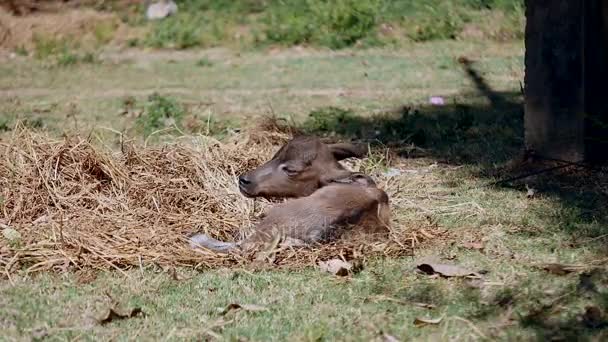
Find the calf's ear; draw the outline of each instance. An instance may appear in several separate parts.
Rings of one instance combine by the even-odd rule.
[[[362,158],[368,153],[368,149],[367,145],[358,144],[358,145],[353,144],[349,143],[338,143],[334,144],[328,144],[329,149],[336,159],[337,160],[341,160],[352,157],[357,158]]]

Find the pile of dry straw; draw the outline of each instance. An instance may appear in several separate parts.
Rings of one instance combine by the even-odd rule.
[[[241,134],[226,142],[220,142],[208,137],[194,137],[161,146],[143,147],[127,143],[117,152],[79,137],[50,138],[22,128],[15,130],[12,138],[0,142],[0,196],[0,226],[18,232],[16,240],[0,237],[0,273],[7,276],[19,270],[33,272],[46,270],[63,271],[74,269],[119,269],[156,265],[163,267],[187,266],[194,267],[215,267],[235,265],[250,261],[252,256],[239,257],[192,250],[188,247],[187,236],[203,230],[212,236],[231,241],[241,237],[270,202],[247,199],[240,195],[235,181],[237,175],[266,161],[290,137],[285,132],[267,127]],[[395,256],[409,254],[416,237],[405,231],[397,230],[388,241],[340,241],[335,244],[319,248],[275,251],[269,259],[274,266],[303,267],[326,258],[340,256],[349,257],[379,255]]]

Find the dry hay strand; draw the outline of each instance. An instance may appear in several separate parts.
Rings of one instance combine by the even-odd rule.
[[[254,260],[254,256],[221,255],[202,250],[191,250],[187,242],[187,236],[202,231],[218,239],[233,241],[243,237],[259,212],[270,204],[264,200],[249,201],[240,194],[235,180],[237,175],[268,160],[279,147],[290,138],[283,132],[252,130],[222,142],[204,136],[192,137],[161,146],[144,147],[128,144],[117,152],[77,136],[54,139],[19,126],[8,141],[0,141],[1,158],[0,163],[0,223],[19,232],[18,242],[0,237],[0,272],[6,276],[19,270],[30,272],[47,271],[124,269],[152,265],[167,267],[183,266],[209,268],[233,266]],[[335,255],[368,256],[375,255],[398,256],[410,253],[416,237],[404,230],[393,234],[391,239],[384,241],[341,241],[321,247],[298,250],[288,249],[275,252],[272,264],[279,267],[302,267],[314,264],[317,260]]]

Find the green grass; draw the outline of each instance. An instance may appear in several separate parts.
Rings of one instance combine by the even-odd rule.
[[[95,9],[115,15],[78,34],[68,33],[37,32],[32,39],[33,55],[39,59],[49,59],[57,65],[72,65],[84,60],[83,54],[92,51],[122,47],[145,47],[157,49],[181,50],[197,48],[226,47],[242,51],[300,45],[339,50],[352,47],[365,48],[382,46],[403,47],[412,42],[423,42],[443,40],[457,40],[476,41],[483,40],[506,41],[518,41],[522,39],[525,17],[523,0],[356,0],[327,1],[323,0],[298,0],[232,1],[186,0],[177,2],[180,9],[178,13],[162,20],[152,21],[145,20],[145,10],[141,4],[127,5],[118,1],[103,1],[88,4]],[[21,47],[12,47],[21,54],[29,52]]]
[[[134,125],[134,117],[120,114],[124,97],[133,95],[141,105],[154,92],[174,98],[202,123],[206,123],[210,114],[213,119],[240,118],[263,115],[273,111],[280,116],[291,116],[301,121],[306,120],[308,114],[318,109],[331,106],[354,112],[356,115],[390,111],[404,106],[420,106],[427,102],[429,96],[440,95],[466,104],[470,102],[485,103],[484,97],[474,93],[475,89],[456,60],[461,55],[477,57],[476,67],[482,72],[492,87],[501,92],[517,89],[523,76],[522,44],[435,42],[415,45],[403,50],[377,49],[364,51],[347,50],[339,54],[306,50],[302,53],[291,51],[271,55],[260,52],[236,53],[224,50],[192,51],[179,56],[149,53],[137,53],[126,59],[111,60],[121,55],[101,57],[94,63],[79,63],[68,67],[48,69],[44,61],[38,62],[13,60],[0,65],[0,73],[7,76],[0,79],[0,90],[7,96],[21,100],[11,105],[5,101],[0,106],[15,112],[18,118],[40,118],[56,129],[74,127],[74,119],[65,116],[69,103],[74,103],[78,110],[77,120],[81,128],[107,127],[121,131]],[[202,61],[211,60],[213,64],[200,67]]]
[[[311,269],[296,272],[270,271],[252,273],[244,270],[222,270],[200,273],[178,270],[178,281],[166,273],[156,273],[151,270],[128,272],[128,279],[116,273],[101,274],[92,283],[79,283],[87,275],[71,274],[61,277],[46,275],[0,283],[0,311],[5,338],[27,338],[43,331],[52,339],[145,339],[194,340],[218,335],[227,340],[349,340],[366,341],[389,334],[402,340],[457,339],[485,338],[502,340],[565,337],[607,336],[605,330],[589,328],[577,320],[587,304],[606,309],[608,293],[604,285],[607,278],[603,272],[588,276],[600,292],[592,293],[578,287],[584,276],[555,276],[531,268],[523,254],[512,261],[495,253],[491,248],[485,254],[453,247],[444,252],[458,256],[455,262],[472,268],[489,270],[486,287],[472,287],[464,280],[432,279],[413,270],[415,265],[410,259],[367,262],[364,270],[349,280],[340,280]],[[527,238],[516,234],[503,241],[493,238],[491,242],[503,242],[518,253],[525,249],[538,258],[553,256],[549,248],[556,248],[558,244],[540,239],[526,242]],[[138,307],[147,315],[101,326],[94,320],[101,318],[111,305],[108,295],[118,303],[117,308],[123,312]],[[232,303],[260,305],[268,309],[262,312],[230,312],[224,316],[219,312]],[[442,317],[444,321],[438,326],[414,327],[413,320],[418,317]],[[581,251],[571,249],[560,252],[559,260],[565,262],[579,260]],[[434,309],[420,308],[412,303],[434,304]]]
[[[150,95],[144,109],[144,111],[135,124],[143,131],[145,137],[156,131],[172,126],[179,128],[181,125],[185,112],[183,108],[175,99],[154,93],[155,94]]]
[[[34,58],[43,62],[42,66],[49,67],[69,67],[78,64],[92,64],[98,62],[96,55],[90,51],[85,51],[78,46],[73,40],[65,38],[58,39],[51,36],[38,35],[34,37]],[[18,51],[21,55],[26,55],[29,53],[23,48]]]
[[[179,281],[147,264],[144,270],[101,273],[95,281],[85,282],[86,274],[75,271],[62,275],[38,275],[13,274],[11,280],[0,278],[0,340],[27,340],[47,334],[50,340],[84,339],[89,340],[199,340],[216,336],[226,340],[380,340],[385,333],[403,340],[491,340],[606,339],[606,329],[581,318],[588,304],[608,311],[608,281],[605,274],[605,238],[607,223],[604,172],[540,176],[514,183],[512,187],[486,187],[487,182],[514,175],[502,166],[518,154],[523,144],[520,84],[523,74],[523,49],[520,43],[442,41],[412,44],[402,49],[348,49],[341,51],[289,50],[274,54],[250,51],[239,54],[219,49],[171,54],[139,53],[126,60],[105,59],[93,64],[79,63],[62,68],[46,68],[43,62],[15,59],[0,65],[0,131],[4,142],[16,121],[24,118],[59,137],[65,130],[99,134],[109,144],[118,140],[115,131],[136,136],[138,124],[163,129],[163,118],[177,116],[185,133],[203,133],[220,137],[254,122],[252,118],[270,113],[292,119],[311,133],[363,140],[381,148],[389,147],[394,154],[377,153],[361,167],[372,175],[392,166],[403,171],[392,180],[389,188],[402,194],[393,204],[396,226],[406,230],[427,219],[451,234],[449,238],[439,238],[417,248],[415,258],[431,254],[474,270],[487,270],[485,287],[455,279],[433,278],[414,272],[414,258],[368,260],[363,271],[349,280],[337,279],[311,268],[297,271],[206,270],[199,273],[178,267]],[[100,326],[95,321],[110,305],[106,292],[119,303],[122,310],[140,306],[146,315]],[[556,276],[533,266],[547,262],[571,263],[602,266],[597,274]],[[231,312],[223,317],[218,311],[233,303],[263,305],[268,312]],[[473,69],[492,91],[483,93],[484,84],[476,84],[457,60],[461,55],[474,59]],[[438,326],[414,327],[415,317],[443,318]],[[444,96],[447,105],[440,107],[428,105],[429,96]],[[127,103],[145,115],[139,117],[123,114]],[[533,199],[526,198],[526,183],[539,191]],[[481,251],[462,246],[470,241],[484,244]],[[434,309],[419,308],[412,301],[435,305]]]
[[[336,1],[314,0],[300,1],[292,0],[248,1],[241,2],[225,1],[191,0],[178,3],[183,10],[176,15],[151,25],[146,37],[141,43],[151,47],[184,49],[197,46],[206,47],[221,45],[246,46],[250,47],[274,44],[289,46],[301,44],[338,49],[354,46],[402,45],[406,40],[425,41],[462,38],[466,27],[476,30],[493,39],[521,39],[523,35],[523,0],[452,0],[448,1],[392,0],[342,0]]]

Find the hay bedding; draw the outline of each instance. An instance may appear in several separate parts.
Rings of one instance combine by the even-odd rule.
[[[19,232],[21,236],[16,242],[0,237],[0,271],[7,276],[21,268],[31,272],[47,270],[64,271],[71,269],[123,269],[154,264],[164,267],[182,266],[215,267],[236,265],[253,260],[253,255],[239,257],[192,250],[188,247],[186,237],[198,231],[205,231],[212,236],[224,240],[235,240],[246,234],[253,221],[270,202],[246,199],[239,194],[235,181],[237,174],[251,169],[269,159],[274,151],[290,137],[286,133],[274,131],[251,131],[223,143],[204,137],[190,137],[191,141],[155,147],[139,147],[128,143],[118,153],[79,137],[67,137],[57,140],[19,128],[8,142],[0,142],[0,185],[2,197],[0,223]],[[265,260],[274,266],[300,267],[314,264],[320,259],[342,255],[348,258],[381,254],[394,256],[411,253],[411,238],[403,233],[388,241],[341,241],[319,248],[275,251]]]

